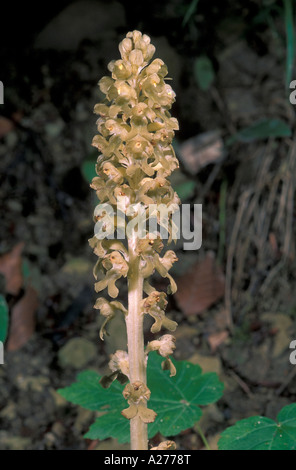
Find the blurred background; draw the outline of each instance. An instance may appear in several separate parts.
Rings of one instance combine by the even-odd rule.
[[[295,196],[296,160],[294,135],[295,107],[289,102],[290,82],[296,78],[294,66],[295,46],[293,0],[251,0],[243,2],[192,0],[171,0],[140,2],[117,0],[80,0],[42,3],[37,6],[27,2],[2,6],[2,18],[6,25],[0,32],[0,79],[4,85],[4,104],[0,104],[0,294],[0,331],[4,335],[6,311],[9,315],[9,327],[5,345],[5,364],[0,366],[0,449],[120,449],[126,447],[111,439],[105,442],[84,440],[83,435],[95,419],[95,413],[69,404],[56,393],[56,389],[70,384],[81,370],[89,368],[105,373],[110,353],[126,347],[122,318],[116,318],[109,326],[110,337],[103,342],[99,338],[100,317],[93,307],[96,298],[92,268],[96,259],[87,243],[93,232],[92,213],[97,200],[89,187],[98,153],[90,145],[96,129],[93,107],[102,98],[96,83],[107,71],[108,61],[119,58],[118,44],[129,30],[137,29],[151,36],[157,56],[166,62],[177,98],[171,113],[181,123],[174,142],[181,169],[172,175],[172,183],[183,203],[203,204],[203,244],[199,251],[184,251],[182,239],[177,243],[176,250],[179,260],[172,271],[178,285],[178,292],[170,298],[166,314],[178,323],[176,359],[200,364],[204,371],[216,371],[225,385],[225,394],[218,403],[207,408],[200,424],[213,449],[221,431],[238,420],[257,413],[274,419],[279,410],[296,399],[296,370],[289,362],[289,344],[296,336]],[[180,449],[201,449],[203,445],[195,428],[178,435],[177,442]],[[159,290],[166,288],[164,280],[154,275],[153,284]],[[120,300],[126,300],[126,286],[120,283]],[[156,436],[153,443],[157,445],[162,436]],[[152,340],[147,328],[146,339]]]

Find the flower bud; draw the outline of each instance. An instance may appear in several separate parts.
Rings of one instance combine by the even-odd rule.
[[[119,45],[119,49],[121,56],[123,60],[127,60],[128,56],[128,55],[132,49],[133,45],[132,40],[129,38],[124,38]]]

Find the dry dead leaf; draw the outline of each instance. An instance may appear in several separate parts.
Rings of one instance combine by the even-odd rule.
[[[189,139],[180,145],[179,153],[180,157],[186,168],[190,173],[197,174],[199,170],[210,164],[216,163],[222,159],[224,154],[223,147],[223,141],[221,138],[219,131],[210,131]]]
[[[203,373],[211,372],[215,372],[218,376],[222,377],[222,371],[223,371],[221,359],[219,357],[211,356],[205,356],[198,353],[194,353],[189,359],[189,363],[190,362],[194,364],[198,364],[202,369]]]
[[[0,117],[0,138],[2,138],[6,136],[10,131],[14,129],[15,125],[14,125],[13,121],[5,117],[1,116]]]
[[[23,284],[22,267],[22,261],[21,257],[22,251],[24,247],[24,243],[20,242],[8,253],[6,253],[0,257],[0,272],[4,275],[6,283],[6,292],[12,295],[17,295],[19,292]]]
[[[177,301],[180,308],[187,316],[201,313],[214,304],[224,296],[225,280],[223,272],[215,263],[214,255],[210,252],[209,252],[204,259],[199,261],[190,268],[184,275],[177,279],[178,290],[175,295]]]
[[[280,252],[277,239],[275,234],[274,232],[270,232],[269,235],[269,242],[274,258],[278,259],[280,255]]]
[[[35,321],[36,323],[35,315],[38,304],[38,299],[37,294],[34,288],[30,286],[28,286],[24,295],[15,305],[12,309],[10,319],[10,323],[9,336],[7,342],[7,351],[14,351],[22,347],[31,337],[35,330]]]
[[[225,330],[220,332],[212,334],[208,337],[208,342],[210,346],[211,350],[212,353],[216,352],[217,348],[227,340],[229,335],[228,331]]]

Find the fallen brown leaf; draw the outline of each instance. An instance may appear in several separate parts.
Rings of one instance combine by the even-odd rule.
[[[22,261],[21,257],[22,251],[24,247],[24,243],[20,242],[8,253],[6,253],[0,257],[0,272],[4,275],[6,283],[6,292],[12,295],[17,295],[19,292],[23,284],[22,267]]]
[[[209,252],[204,259],[199,261],[191,267],[187,273],[177,279],[177,283],[178,289],[175,295],[178,304],[181,309],[187,316],[201,313],[214,304],[224,296],[225,282],[224,275],[221,269],[216,264],[213,253]]]
[[[179,151],[180,157],[186,168],[190,173],[197,174],[199,170],[210,164],[216,163],[222,159],[224,154],[223,146],[223,142],[220,136],[220,131],[211,131],[196,136],[185,141],[180,147]]]
[[[0,117],[0,138],[2,138],[6,136],[10,131],[14,129],[15,125],[14,125],[13,121],[5,117],[1,116]]]
[[[212,353],[216,352],[217,348],[227,340],[229,335],[228,331],[225,331],[227,330],[212,334],[208,337],[208,341]]]
[[[30,286],[28,286],[24,295],[15,305],[12,309],[10,319],[10,323],[9,334],[7,342],[7,351],[14,351],[21,348],[30,338],[34,332],[36,320],[35,315],[38,304],[38,299],[37,294],[34,288]]]

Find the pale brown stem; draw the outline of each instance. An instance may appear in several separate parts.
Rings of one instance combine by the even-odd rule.
[[[143,313],[141,313],[140,305],[143,295],[143,279],[140,275],[139,268],[140,259],[136,252],[137,235],[133,231],[133,236],[128,240],[129,252],[128,292],[128,314],[126,318],[128,348],[130,375],[130,382],[133,383],[139,381],[146,384],[146,364],[144,350],[143,319]],[[137,416],[130,421],[131,450],[148,450],[147,425]]]

